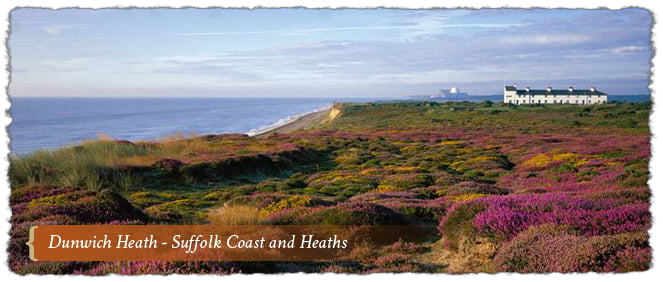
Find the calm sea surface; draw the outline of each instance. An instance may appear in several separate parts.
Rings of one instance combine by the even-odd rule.
[[[11,112],[13,121],[9,128],[11,141],[10,148],[13,154],[23,154],[42,149],[54,149],[62,146],[75,144],[84,140],[97,139],[101,133],[117,139],[136,140],[153,140],[177,133],[215,134],[222,133],[247,133],[282,123],[298,115],[329,106],[334,102],[346,102],[350,101],[365,102],[373,99],[364,99],[264,98],[91,98],[13,98]],[[610,96],[611,101],[629,101],[633,102],[646,101],[650,99],[648,95],[620,96]],[[500,101],[502,96],[480,96],[473,100],[480,101],[487,100]]]
[[[13,98],[10,112],[13,120],[9,128],[11,141],[10,148],[13,154],[22,154],[41,149],[53,149],[66,145],[76,144],[83,140],[98,139],[99,134],[104,134],[116,139],[137,140],[152,140],[178,133],[214,134],[223,133],[245,133],[282,122],[300,114],[329,106],[335,101],[362,101],[362,99],[331,99],[247,98]]]

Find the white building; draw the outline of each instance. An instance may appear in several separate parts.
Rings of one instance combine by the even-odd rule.
[[[525,89],[519,90],[516,85],[512,86],[504,86],[504,103],[518,104],[577,104],[581,105],[590,104],[601,104],[607,102],[607,94],[599,91],[592,87],[585,90],[577,90],[571,87],[565,90],[555,90],[550,87],[544,90],[535,90],[525,86]]]
[[[430,98],[433,99],[458,99],[467,98],[469,97],[468,93],[462,92],[461,92],[459,88],[455,86],[451,87],[453,88],[444,89],[440,89],[437,95],[431,95]]]

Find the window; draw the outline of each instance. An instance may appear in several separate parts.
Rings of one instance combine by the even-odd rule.
[[[544,100],[544,103],[547,104],[547,100]]]

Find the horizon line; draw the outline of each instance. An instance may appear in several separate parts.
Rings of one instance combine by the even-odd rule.
[[[7,96],[10,100],[16,98],[166,98],[164,99],[173,98],[221,98],[244,99],[263,99],[267,98],[288,99],[290,98],[295,99],[335,99],[333,98],[346,99],[352,98],[359,99],[404,99],[421,96],[428,96],[431,94],[416,94],[405,96],[388,97],[382,96],[329,96],[321,97],[299,96],[104,96],[31,96],[13,96],[9,93]],[[473,97],[502,96],[504,93],[495,93],[491,94],[468,94],[468,96]],[[608,96],[651,96],[651,93],[645,93],[643,94],[608,94]]]

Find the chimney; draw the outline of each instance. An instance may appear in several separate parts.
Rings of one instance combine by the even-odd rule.
[[[525,91],[528,92],[530,92],[530,88],[528,85],[526,88],[525,86]]]
[[[547,92],[551,92],[552,91],[552,87],[550,86],[549,85],[546,89]]]
[[[569,86],[568,90],[569,92],[573,92],[573,90],[574,90],[572,86]]]
[[[596,90],[596,88],[592,86],[591,88],[590,86],[590,92],[595,92]]]

